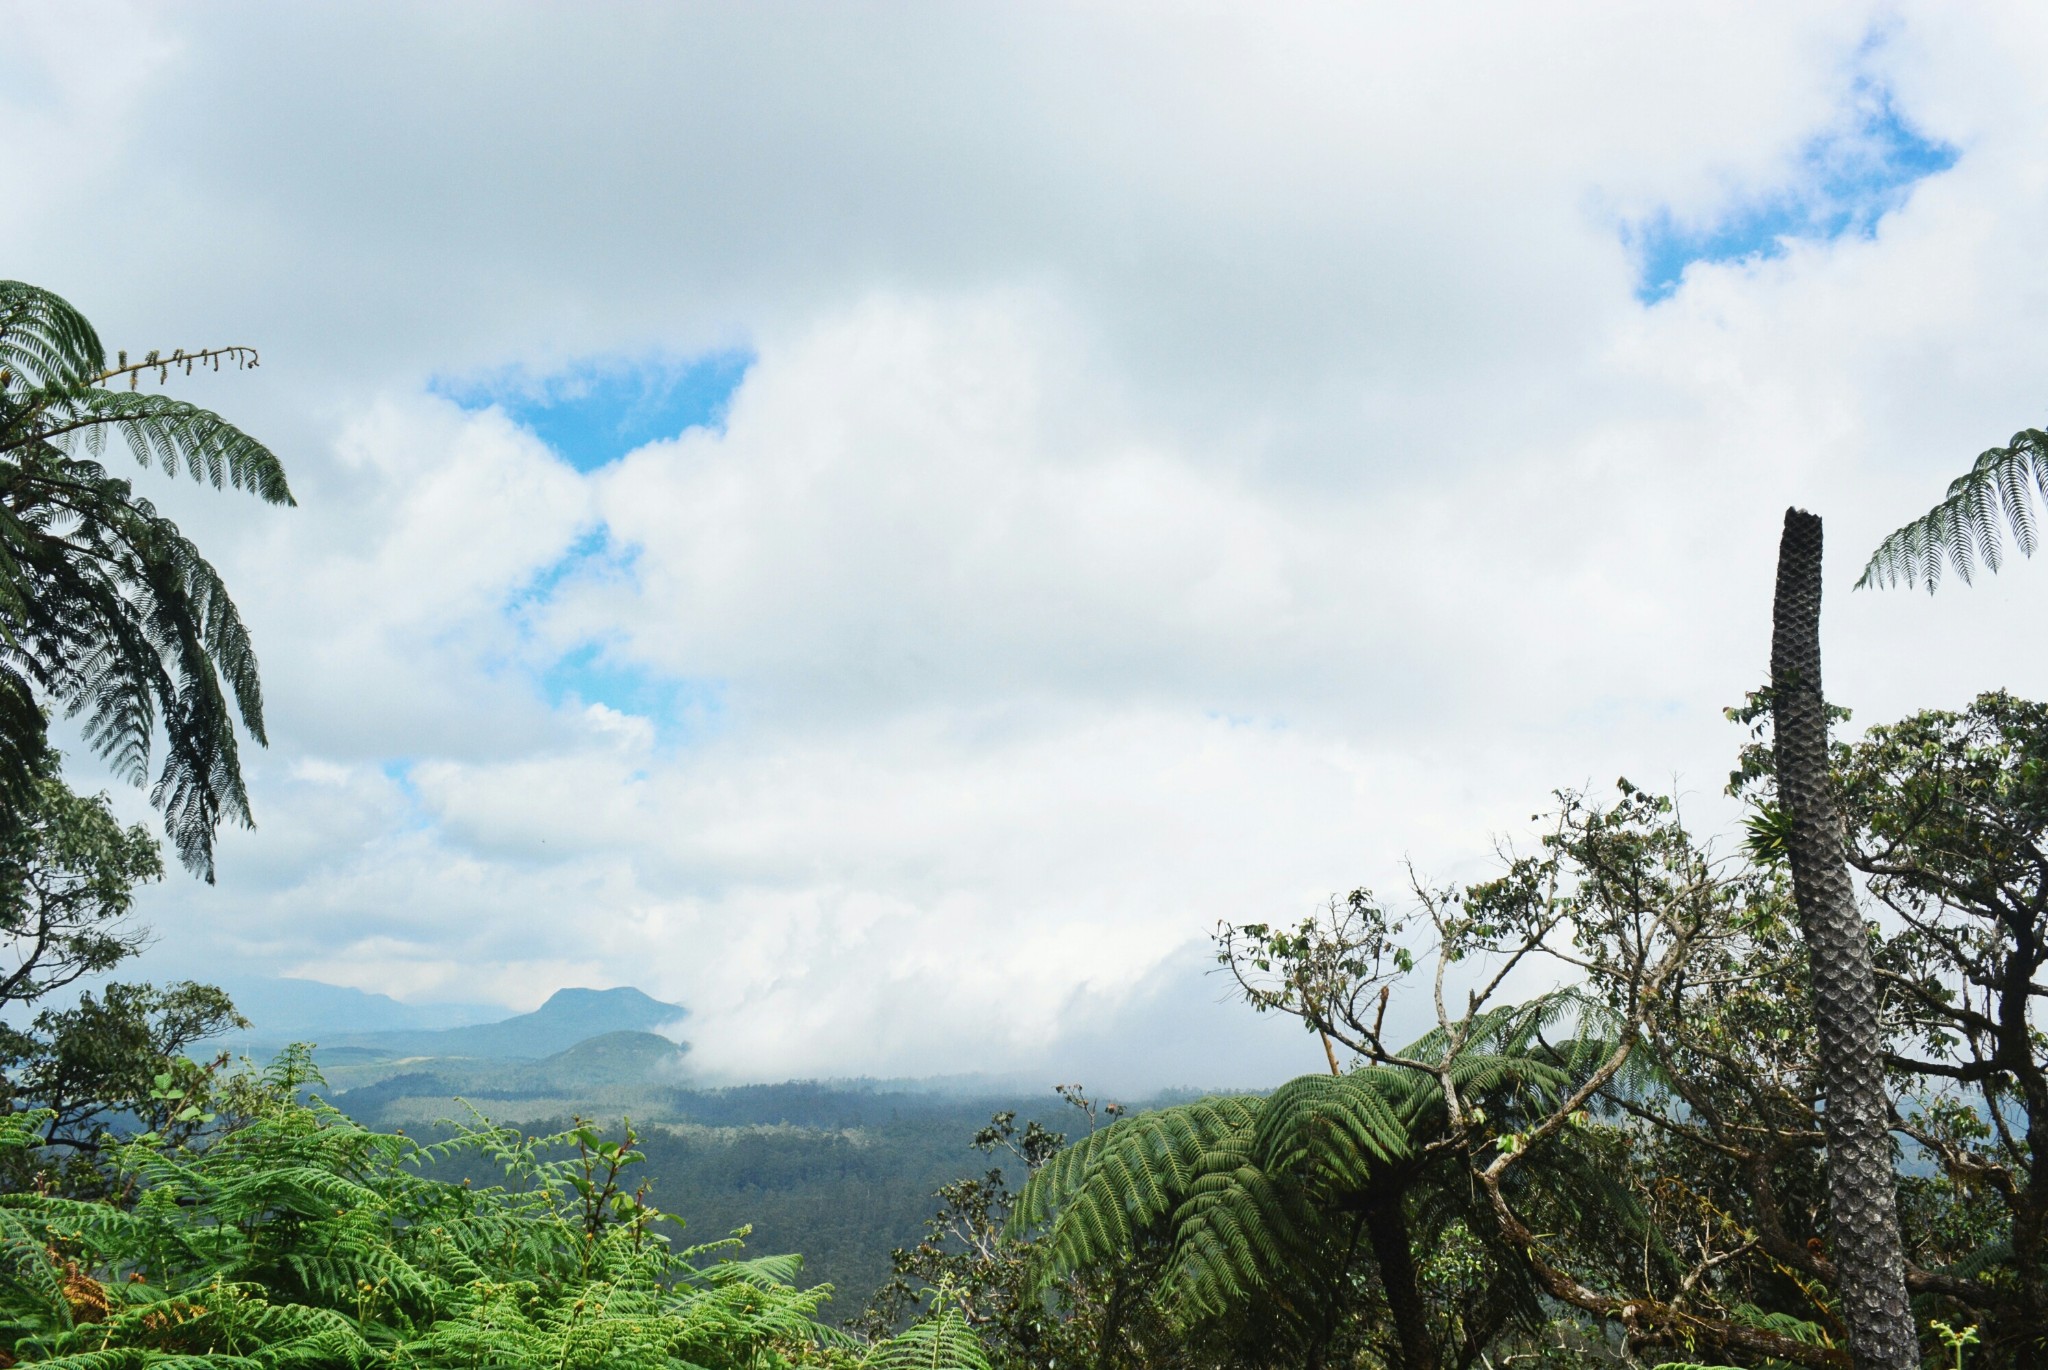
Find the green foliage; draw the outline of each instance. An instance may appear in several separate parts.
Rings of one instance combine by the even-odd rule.
[[[1981,1341],[1974,1325],[1959,1330],[1943,1320],[1936,1319],[1931,1321],[1930,1326],[1942,1340],[1943,1346],[1953,1354],[1953,1370],[1963,1370],[1966,1348]]]
[[[161,878],[162,867],[155,841],[140,827],[123,828],[114,817],[104,796],[89,798],[75,794],[56,777],[53,757],[31,782],[16,823],[0,826],[0,945],[0,1008],[30,1004],[82,977],[104,972],[141,947],[141,933],[124,927],[136,885]]]
[[[639,1159],[630,1131],[616,1142],[585,1126],[542,1140],[484,1127],[433,1147],[361,1128],[325,1105],[296,1103],[310,1067],[295,1052],[259,1080],[237,1082],[247,1116],[223,1135],[195,1148],[145,1133],[108,1153],[116,1197],[90,1203],[27,1187],[0,1196],[0,1347],[16,1360],[80,1370],[133,1366],[489,1366],[758,1368],[818,1364],[986,1370],[978,1349],[947,1322],[868,1348],[817,1320],[830,1286],[795,1289],[795,1257],[740,1258],[738,1238],[677,1249],[662,1228],[671,1221],[620,1180]],[[422,1175],[421,1164],[460,1150],[487,1159],[505,1178],[498,1186],[455,1184]],[[0,1115],[0,1150],[27,1164],[40,1154],[39,1114]]]
[[[990,1370],[989,1362],[977,1336],[959,1311],[942,1306],[930,1317],[895,1337],[879,1343],[861,1362],[864,1370]]]
[[[1732,1316],[1739,1322],[1775,1333],[1794,1343],[1812,1346],[1826,1346],[1831,1340],[1817,1323],[1786,1314],[1766,1312],[1752,1305],[1742,1304],[1731,1309]],[[1708,1365],[1691,1362],[1662,1362],[1654,1370],[1743,1370],[1739,1367],[1721,1365]],[[1790,1362],[1768,1357],[1757,1362],[1761,1370],[1790,1370]]]
[[[1505,850],[1501,875],[1458,890],[1415,885],[1411,910],[1392,914],[1359,895],[1284,940],[1223,929],[1224,958],[1262,1006],[1293,1014],[1360,1062],[1345,1079],[1393,1081],[1418,1104],[1403,1114],[1414,1161],[1387,1147],[1373,1153],[1367,1128],[1318,1166],[1259,1157],[1251,1168],[1300,1191],[1299,1208],[1326,1237],[1323,1256],[1296,1269],[1336,1269],[1342,1218],[1362,1212],[1390,1322],[1421,1321],[1427,1335],[1400,1337],[1400,1365],[1472,1364],[1481,1353],[1560,1363],[1635,1363],[1625,1353],[1686,1346],[1832,1365],[1836,1349],[1799,1343],[1772,1320],[1812,1314],[1814,1286],[1775,1275],[1739,1197],[1755,1166],[1804,1181],[1819,1133],[1807,1091],[1760,1120],[1788,1128],[1782,1152],[1755,1146],[1758,1095],[1776,1109],[1785,1086],[1803,1087],[1769,1052],[1812,1040],[1786,922],[1784,876],[1768,867],[1720,858],[1688,832],[1673,801],[1624,782],[1605,808],[1565,792],[1537,851]],[[1388,942],[1405,927],[1424,923],[1436,967],[1428,993],[1440,1026],[1413,1045],[1396,1048],[1381,1037],[1389,1000],[1423,956],[1397,957]],[[1299,1274],[1240,1260],[1263,1280],[1229,1296],[1241,1308],[1260,1302],[1311,1306]],[[1564,972],[1566,987],[1519,1006],[1492,1002],[1517,967],[1540,957]],[[1326,1283],[1323,1307],[1369,1323],[1380,1316],[1356,1288]],[[1812,1210],[1781,1205],[1794,1231],[1774,1233],[1806,1260]],[[1679,1140],[1686,1126],[1732,1119],[1734,1142]],[[1413,1251],[1419,1319],[1402,1311],[1403,1245]],[[1405,1243],[1374,1227],[1396,1215],[1410,1228]],[[1805,1200],[1810,1191],[1786,1185],[1775,1198]],[[1337,1091],[1333,1077],[1316,1077],[1315,1094]],[[1255,1238],[1260,1230],[1237,1218],[1234,1231]],[[1761,1298],[1761,1322],[1740,1311]]]
[[[1009,1230],[1016,1201],[1002,1166],[991,1166],[984,1175],[954,1181],[939,1190],[940,1209],[927,1221],[922,1241],[892,1253],[893,1275],[855,1325],[873,1333],[894,1327],[928,1299],[975,1332],[997,1370],[1086,1365],[1101,1370],[1189,1370],[1221,1364],[1212,1347],[1197,1344],[1163,1316],[1154,1298],[1165,1253],[1153,1245],[1108,1265],[1074,1270],[1048,1284],[1036,1238]],[[974,1136],[973,1147],[985,1153],[1006,1152],[1030,1174],[1056,1159],[1067,1138],[1033,1121],[1019,1126],[1015,1110],[1002,1110]],[[1061,1085],[1055,1090],[1084,1117],[1092,1135],[1101,1121],[1124,1115],[1122,1105],[1090,1100],[1077,1085]]]
[[[1328,1353],[1333,1341],[1373,1330],[1353,1322],[1377,1296],[1399,1310],[1424,1298],[1409,1246],[1426,1254],[1462,1238],[1483,1273],[1467,1283],[1464,1307],[1438,1309],[1436,1337],[1447,1342],[1535,1309],[1517,1264],[1487,1238],[1492,1225],[1474,1213],[1457,1162],[1459,1146],[1436,1075],[1376,1065],[1344,1074],[1300,1076],[1266,1096],[1216,1096],[1118,1120],[1054,1158],[1031,1178],[1011,1217],[1013,1235],[1040,1228],[1041,1281],[1129,1261],[1154,1245],[1166,1252],[1155,1296],[1184,1329],[1281,1354]],[[1541,1002],[1495,1011],[1476,1023],[1455,1051],[1435,1032],[1401,1054],[1442,1064],[1464,1101],[1488,1118],[1498,1145],[1512,1146],[1519,1121],[1539,1113],[1570,1084],[1571,1059],[1540,1044],[1541,1024],[1556,1020],[1558,1004]],[[1570,1145],[1547,1147],[1541,1169],[1572,1168]],[[1578,1175],[1580,1190],[1594,1204],[1605,1192],[1591,1174]],[[1380,1287],[1375,1296],[1358,1263],[1370,1254]],[[1423,1228],[1410,1236],[1411,1215]]]
[[[208,1104],[222,1060],[209,1065],[187,1059],[188,1046],[245,1023],[220,989],[186,982],[165,987],[109,983],[63,1007],[44,1007],[24,1024],[20,1015],[85,976],[102,974],[141,948],[144,933],[127,922],[136,886],[163,874],[156,842],[141,826],[122,828],[104,798],[74,795],[57,777],[54,754],[44,758],[16,823],[0,826],[0,1000],[12,1021],[0,1022],[0,1108],[41,1110],[41,1140],[64,1160],[58,1184],[68,1192],[98,1193],[106,1178],[92,1160],[116,1123],[189,1139],[216,1120]],[[0,1162],[0,1183],[21,1183],[19,1154]]]
[[[1923,583],[1931,594],[1936,589],[1945,559],[1968,584],[1978,557],[1995,573],[2002,563],[2003,528],[2009,528],[2022,555],[2031,555],[2038,537],[2031,504],[2036,495],[2048,498],[2048,433],[2031,429],[2015,434],[2008,445],[1982,452],[1970,471],[1952,482],[1943,500],[1926,514],[1890,534],[1874,552],[1857,583],[1857,588]]]
[[[20,282],[0,281],[0,813],[9,818],[26,802],[45,750],[42,700],[83,719],[86,738],[118,774],[144,784],[159,727],[167,745],[151,796],[185,865],[211,880],[214,836],[221,822],[251,822],[233,728],[234,717],[261,743],[264,732],[256,658],[244,626],[218,574],[176,526],[98,461],[109,435],[119,435],[142,466],[244,490],[276,505],[293,502],[281,466],[265,446],[206,409],[134,388],[145,374],[165,382],[173,369],[255,364],[255,353],[243,347],[119,360],[111,368],[91,323],[57,295]],[[106,385],[125,377],[126,391]]]
[[[1926,711],[1871,732],[1836,756],[1836,780],[1852,835],[1850,858],[1890,917],[1874,957],[1886,1000],[1891,1068],[1899,1082],[1899,1131],[1916,1142],[1939,1169],[1939,1179],[1903,1185],[1902,1201],[1917,1218],[1909,1235],[1909,1256],[1946,1274],[1951,1321],[1982,1323],[1981,1365],[2048,1353],[2048,1040],[2038,1026],[2039,1003],[2048,998],[2048,705],[1994,691],[1958,711]]]
[[[40,1012],[29,1031],[0,1030],[0,1067],[10,1105],[36,1109],[45,1120],[40,1129],[43,1144],[92,1155],[112,1144],[117,1128],[134,1128],[184,1141],[204,1131],[225,1058],[202,1064],[184,1054],[190,1046],[243,1023],[225,992],[216,987],[181,981],[167,986],[114,983],[80,996],[76,1005]]]

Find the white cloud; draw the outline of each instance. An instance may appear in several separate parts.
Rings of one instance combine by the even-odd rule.
[[[150,897],[164,969],[291,971],[408,996],[532,1005],[562,982],[630,983],[690,1005],[699,1066],[735,1073],[1003,1069],[1063,1058],[1186,1082],[1201,1052],[1230,1074],[1300,1062],[1293,1037],[1162,1028],[1212,992],[1191,949],[1217,918],[1300,914],[1334,888],[1397,881],[1404,854],[1438,875],[1464,875],[1557,784],[1681,776],[1708,817],[1734,736],[1715,711],[1759,681],[1778,512],[1798,500],[1828,515],[1835,577],[1989,443],[2038,416],[2048,270],[2041,18],[2028,8],[1503,6],[1462,11],[1124,5],[863,16],[707,10],[149,11],[106,99],[86,99],[85,25],[39,21],[0,103],[0,157],[45,189],[0,217],[12,271],[71,294],[119,345],[254,339],[265,368],[193,387],[286,453],[303,507],[284,513],[175,490],[165,500],[219,560],[259,636],[277,748],[252,762],[261,831],[227,839],[218,891],[174,881]],[[1785,177],[1867,81],[1964,156],[1862,239],[1796,246],[1774,262],[1697,266],[1671,300],[1644,311],[1618,226],[1661,207],[1684,219]],[[428,397],[430,377],[649,352],[678,356],[739,342],[758,354],[721,433],[696,431],[584,476],[505,420]],[[1831,690],[1872,719],[1997,683],[2040,694],[2048,658],[2021,632],[2048,585],[2026,565],[1966,594],[1834,597],[1828,618]],[[542,674],[559,655],[595,642],[618,667],[702,687],[716,702],[681,730],[610,699],[553,698]],[[92,155],[21,161],[20,135]]]

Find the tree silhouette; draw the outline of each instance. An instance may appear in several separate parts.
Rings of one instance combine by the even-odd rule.
[[[22,282],[0,281],[0,816],[14,822],[44,761],[47,706],[82,719],[87,741],[117,773],[139,785],[147,779],[155,734],[164,734],[163,761],[150,795],[184,864],[212,881],[214,838],[221,822],[252,823],[232,725],[236,716],[253,739],[265,741],[257,662],[247,631],[217,572],[173,523],[98,462],[110,433],[123,439],[141,464],[248,491],[273,504],[293,504],[281,465],[267,448],[209,410],[137,388],[144,377],[166,382],[173,369],[255,365],[256,353],[241,347],[118,358],[111,367],[92,324],[58,295]]]

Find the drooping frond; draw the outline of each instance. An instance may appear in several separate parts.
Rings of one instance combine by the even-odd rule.
[[[5,641],[0,639],[0,824],[12,823],[30,807],[35,778],[48,758],[46,719],[36,699],[33,685],[17,664]]]
[[[1123,1118],[1057,1155],[1034,1175],[1018,1198],[1009,1223],[1014,1234],[1051,1222],[1052,1230],[1045,1248],[1053,1269],[1072,1269],[1113,1257],[1169,1217],[1202,1173],[1215,1164],[1211,1152],[1252,1125],[1264,1103],[1254,1095],[1216,1097]]]
[[[104,369],[104,350],[92,325],[72,306],[52,292],[19,281],[0,281],[0,370],[19,378],[20,388],[75,384]],[[11,388],[5,380],[0,380],[0,390]]]
[[[250,491],[271,504],[294,504],[281,464],[265,446],[210,410],[157,393],[112,391],[84,388],[64,395],[62,402],[47,412],[52,442],[82,441],[89,455],[97,457],[110,431],[125,440],[142,466],[155,465],[171,476],[183,471],[193,479]]]
[[[1428,1076],[1380,1068],[1343,1076],[1313,1075],[1292,1080],[1266,1098],[1222,1095],[1122,1119],[1048,1162],[1024,1189],[1011,1219],[1013,1232],[1049,1223],[1041,1249],[1043,1280],[1127,1259],[1148,1242],[1168,1249],[1159,1292],[1171,1312],[1186,1322],[1220,1316],[1252,1299],[1303,1286],[1329,1254],[1331,1212],[1370,1190],[1385,1188],[1416,1163],[1420,1139],[1440,1127],[1442,1111]],[[1303,1323],[1298,1309],[1282,1323]]]
[[[9,495],[0,505],[0,716],[8,731],[0,755],[0,801],[19,790],[43,753],[42,707],[81,719],[86,740],[118,775],[145,784],[159,729],[166,746],[151,795],[186,866],[212,879],[214,838],[221,823],[250,823],[235,733],[235,719],[260,743],[264,740],[260,683],[250,638],[218,574],[176,526],[98,462],[109,436],[119,436],[144,466],[250,492],[273,504],[293,503],[281,464],[265,446],[209,410],[156,393],[102,388],[107,377],[220,360],[221,353],[181,353],[107,370],[100,341],[80,314],[52,293],[17,282],[0,282],[0,467]],[[229,359],[254,364],[246,349],[228,349]]]
[[[1931,594],[1937,587],[1945,559],[1967,585],[1978,557],[1994,573],[2002,564],[2004,531],[2008,527],[2020,552],[2030,557],[2038,541],[2033,499],[2048,499],[2048,433],[2031,429],[2015,434],[2008,445],[1982,452],[1970,471],[1952,482],[1943,500],[1926,514],[1890,534],[1873,553],[1856,585],[1861,588],[1923,583]]]
[[[1336,1191],[1365,1189],[1375,1172],[1405,1165],[1415,1159],[1418,1138],[1435,1130],[1441,1116],[1440,1097],[1432,1082],[1416,1073],[1379,1067],[1343,1076],[1311,1075],[1290,1080],[1270,1096],[1253,1129],[1250,1152],[1262,1169],[1305,1178]]]
[[[1171,1253],[1161,1278],[1161,1293],[1173,1301],[1182,1321],[1225,1316],[1232,1307],[1289,1285],[1291,1276],[1314,1261],[1318,1222],[1302,1188],[1261,1167],[1234,1146],[1221,1147],[1175,1210]]]

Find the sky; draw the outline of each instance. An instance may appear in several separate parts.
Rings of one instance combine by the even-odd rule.
[[[2048,329],[2048,12],[2033,4],[918,5],[0,4],[0,273],[56,289],[124,348],[253,344],[263,365],[175,384],[271,444],[291,473],[295,510],[140,476],[227,576],[261,655],[271,745],[244,752],[259,827],[224,837],[216,887],[175,874],[140,900],[157,938],[142,975],[314,979],[422,1003],[530,1009],[561,985],[632,985],[686,1006],[697,1066],[714,1078],[1029,1072],[1125,1087],[1266,1083],[1321,1064],[1313,1039],[1231,1002],[1208,954],[1218,921],[1294,921],[1337,891],[1484,877],[1562,786],[1606,792],[1618,776],[1677,791],[1705,831],[1734,831],[1722,785],[1741,734],[1720,713],[1764,679],[1777,528],[1793,503],[1826,519],[1828,692],[1868,724],[1999,688],[2048,693],[2048,564],[1923,594],[1850,591],[1866,553],[1988,447],[2042,421]]]

